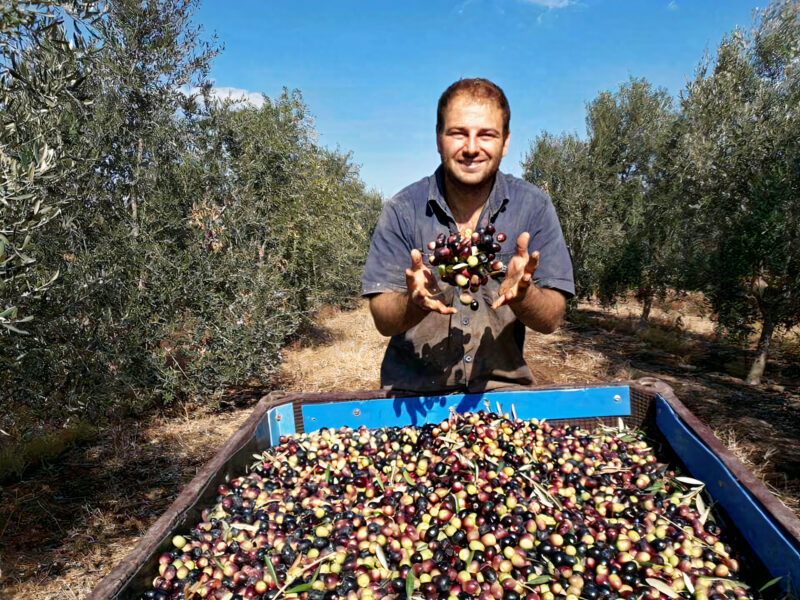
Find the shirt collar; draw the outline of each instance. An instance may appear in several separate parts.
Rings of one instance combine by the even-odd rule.
[[[497,213],[509,199],[508,192],[508,186],[505,173],[498,171],[496,175],[495,182],[489,196],[488,200],[489,218],[494,217]],[[440,164],[434,174],[429,180],[428,200],[452,219],[452,213],[444,198],[443,168]]]

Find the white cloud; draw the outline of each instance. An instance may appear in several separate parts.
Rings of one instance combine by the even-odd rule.
[[[673,11],[678,9],[678,6],[675,0],[671,0],[667,6],[667,9]]]
[[[563,8],[573,3],[573,0],[523,0],[528,3],[546,7],[550,9],[559,8]]]
[[[264,103],[264,99],[263,94],[242,89],[227,87],[214,87],[212,90],[212,95],[216,98],[221,100],[230,98],[238,102],[251,104],[259,109]]]
[[[211,88],[211,96],[215,99],[221,101],[231,99],[234,105],[251,105],[257,108],[263,107],[264,99],[263,94],[242,89],[230,87],[215,87]],[[187,94],[197,93],[201,90],[197,87],[184,90]]]

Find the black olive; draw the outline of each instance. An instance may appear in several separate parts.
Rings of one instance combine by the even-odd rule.
[[[442,593],[449,592],[452,582],[450,578],[446,575],[437,575],[432,578],[432,582],[438,592]]]

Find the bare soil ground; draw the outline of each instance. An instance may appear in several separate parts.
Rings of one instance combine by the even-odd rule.
[[[56,464],[32,472],[18,482],[0,489],[0,599],[75,599],[84,597],[133,547],[183,487],[246,418],[253,403],[264,390],[242,390],[218,409],[187,405],[166,414],[154,415],[145,422],[125,421],[108,428],[92,446],[69,451]],[[720,343],[714,336],[713,323],[703,315],[701,298],[674,298],[655,307],[649,328],[639,330],[636,303],[623,303],[609,309],[585,302],[565,326],[549,337],[529,332],[525,350],[527,360],[539,384],[564,384],[627,380],[644,376],[659,377],[671,385],[683,402],[764,479],[788,506],[800,515],[800,341],[795,331],[778,338],[762,386],[749,386],[742,382],[750,352]],[[287,348],[279,388],[310,391],[378,388],[379,366],[386,340],[375,331],[365,305],[352,312],[322,311],[318,328]]]

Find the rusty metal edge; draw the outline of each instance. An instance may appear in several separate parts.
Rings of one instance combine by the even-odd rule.
[[[236,451],[249,441],[268,410],[285,402],[283,392],[273,392],[260,399],[251,414],[238,430],[226,441],[213,458],[204,465],[197,474],[185,487],[166,511],[147,531],[133,550],[110,572],[100,582],[87,596],[85,600],[105,600],[114,596],[157,549],[160,542],[179,522],[186,511],[193,505],[200,493],[211,479],[224,465]]]
[[[675,412],[697,436],[723,463],[752,496],[756,498],[766,510],[800,546],[800,519],[773,495],[760,480],[748,470],[744,463],[722,444],[710,428],[699,420],[677,397],[671,387],[660,379],[647,377],[635,381],[632,385],[644,390],[655,391],[672,407]]]

